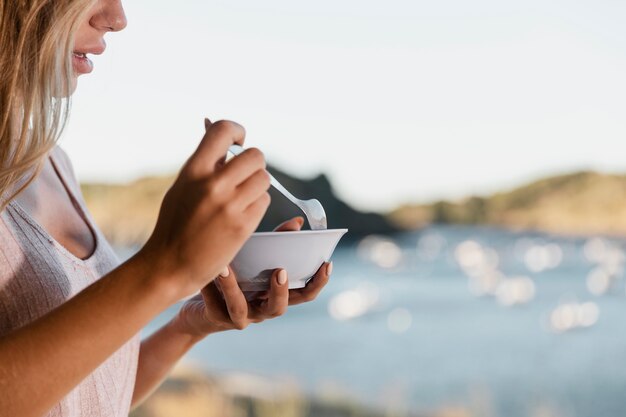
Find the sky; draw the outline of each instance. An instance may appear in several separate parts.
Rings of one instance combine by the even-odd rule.
[[[270,163],[304,179],[326,172],[339,196],[360,209],[384,211],[403,203],[424,202],[442,198],[454,199],[508,189],[543,176],[583,169],[626,173],[626,2],[618,0],[579,1],[575,0],[456,0],[418,1],[320,0],[313,2],[286,0],[231,0],[215,1],[127,0],[125,4],[129,25],[124,32],[107,35],[108,51],[95,59],[95,73],[81,78],[73,102],[72,116],[61,146],[69,153],[80,181],[125,182],[141,176],[176,172],[197,145],[203,133],[203,118],[236,120],[247,128],[246,145],[261,148]]]

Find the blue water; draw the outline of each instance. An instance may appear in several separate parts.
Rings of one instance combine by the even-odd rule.
[[[317,300],[309,304],[291,308],[284,317],[253,326],[242,332],[229,332],[210,336],[189,352],[188,359],[201,364],[210,372],[244,371],[271,377],[287,375],[296,379],[303,389],[314,394],[329,385],[365,402],[385,408],[407,408],[419,411],[463,410],[467,415],[512,417],[521,416],[626,416],[626,336],[623,325],[626,317],[626,297],[619,269],[615,274],[612,290],[601,296],[591,294],[586,285],[587,274],[597,265],[585,257],[583,248],[588,239],[569,239],[537,234],[522,234],[483,228],[435,227],[424,231],[393,237],[402,254],[396,265],[383,267],[365,258],[357,243],[338,248],[333,258],[335,267],[331,282]],[[527,276],[535,285],[535,296],[526,304],[504,307],[491,296],[476,297],[468,288],[468,278],[454,254],[460,243],[471,239],[499,256],[497,269],[507,276]],[[600,316],[594,326],[559,332],[551,328],[549,318],[554,309],[567,300],[596,303]],[[344,291],[364,288],[378,295],[378,302],[364,314],[348,320],[338,320],[329,313],[329,302]],[[523,259],[528,245],[544,245],[556,242],[563,257],[559,266],[533,273]],[[389,323],[390,313],[400,307],[411,322],[394,331]],[[146,333],[153,331],[176,312],[176,306],[157,317],[146,329]],[[625,241],[613,240],[607,243],[621,253],[626,246]],[[435,241],[435,248],[419,246],[426,241]]]

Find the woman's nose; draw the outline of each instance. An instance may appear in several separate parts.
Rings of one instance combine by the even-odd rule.
[[[91,22],[92,26],[100,30],[116,32],[124,29],[127,25],[127,19],[122,4],[121,0],[100,0],[98,5],[96,7],[96,12],[92,17]]]

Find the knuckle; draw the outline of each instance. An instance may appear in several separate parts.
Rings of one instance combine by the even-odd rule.
[[[207,204],[211,212],[213,212],[216,216],[220,218],[224,226],[228,226],[232,223],[236,221],[233,210],[232,206],[228,200],[222,200],[218,201],[212,201]]]
[[[270,178],[270,174],[265,170],[261,170],[260,173],[261,173],[260,176],[262,177],[264,186],[269,189],[271,180]]]
[[[220,120],[212,124],[211,129],[212,130],[214,130],[217,134],[226,133],[233,128],[232,123],[232,122],[225,120]]]
[[[241,237],[246,236],[248,232],[246,226],[246,222],[241,220],[241,213],[231,204],[227,204],[221,208],[221,212],[226,226],[232,236],[237,237]]]
[[[211,128],[216,134],[221,135],[228,135],[245,137],[245,131],[244,127],[237,123],[232,121],[226,120],[220,120],[212,124]]]
[[[234,321],[244,321],[245,317],[246,317],[247,313],[246,309],[242,306],[240,305],[234,305],[229,307],[229,313],[230,315]],[[232,296],[232,291],[229,291],[230,295]]]
[[[250,233],[244,224],[237,224],[232,227],[232,232],[235,237],[242,238],[247,238]]]
[[[269,206],[271,202],[271,198],[268,192],[266,192],[260,196],[260,204],[261,204],[266,207],[268,207]]]
[[[269,189],[270,184],[270,180],[269,175],[266,170],[262,169],[257,171],[253,174],[253,176],[258,183],[260,187],[265,187],[263,188]]]
[[[238,220],[239,218],[239,211],[234,204],[230,201],[226,201],[221,204],[221,211],[227,219],[232,220],[230,221],[235,221],[235,224],[239,224]]]
[[[223,181],[219,177],[213,176],[202,183],[204,190],[205,194],[211,197],[213,196],[220,195],[220,189],[221,191]]]
[[[266,164],[265,157],[262,151],[257,148],[250,148],[246,151],[249,155],[249,159],[250,157],[254,162],[256,164],[264,168],[266,167]]]

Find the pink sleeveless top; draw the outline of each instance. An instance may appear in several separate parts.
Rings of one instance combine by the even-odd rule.
[[[94,223],[88,212],[68,158],[60,148],[56,147],[50,154],[52,163],[78,211],[93,231],[96,239],[96,250],[87,260],[81,260],[72,254],[56,241],[13,200],[0,215],[0,337],[38,318],[66,301],[116,267],[119,261],[112,249]],[[128,415],[135,381],[139,351],[139,335],[136,335],[87,377],[53,408],[48,412],[47,417],[119,417]]]

